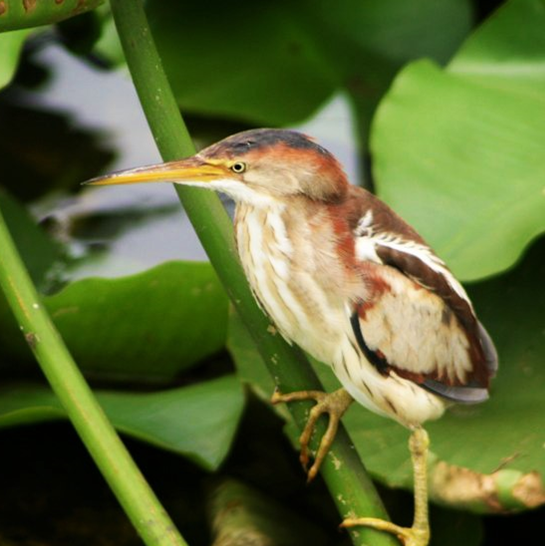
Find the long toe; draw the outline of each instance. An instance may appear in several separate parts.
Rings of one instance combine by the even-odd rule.
[[[300,457],[301,462],[306,471],[309,461],[309,444],[319,418],[323,414],[329,414],[329,421],[327,430],[320,442],[313,464],[307,473],[309,482],[315,478],[323,461],[333,442],[341,419],[353,400],[345,389],[339,389],[330,394],[320,391],[302,391],[285,394],[275,391],[271,401],[275,403],[311,400],[317,402],[310,412],[309,417],[300,437],[300,444],[301,448]]]
[[[396,535],[397,537],[404,546],[428,546],[430,537],[430,533],[428,528],[422,528],[412,527],[408,528],[399,526],[391,522],[377,518],[352,518],[344,520],[340,527],[347,528],[358,526],[364,526],[369,527]]]

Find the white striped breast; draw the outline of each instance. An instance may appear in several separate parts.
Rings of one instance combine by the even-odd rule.
[[[259,304],[270,317],[281,334],[290,342],[294,342],[318,359],[331,364],[336,344],[343,332],[338,325],[344,321],[344,313],[339,301],[338,308],[329,301],[327,295],[313,274],[313,264],[310,258],[314,253],[307,236],[300,236],[294,245],[287,236],[286,227],[283,216],[285,210],[282,204],[261,208],[239,203],[236,214],[236,234],[238,251],[247,278]],[[304,253],[304,268],[297,264],[296,252],[300,259]]]
[[[242,264],[251,287],[260,304],[285,336],[289,337],[289,333],[293,331],[296,319],[304,320],[304,314],[298,303],[294,301],[288,286],[292,248],[291,244],[286,235],[285,225],[281,218],[282,209],[281,205],[264,208],[256,208],[242,204],[237,207],[237,245]]]

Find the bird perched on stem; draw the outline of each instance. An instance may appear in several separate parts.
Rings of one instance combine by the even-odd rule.
[[[414,469],[415,513],[412,527],[406,528],[375,518],[355,518],[343,521],[343,527],[363,525],[394,533],[408,546],[425,546],[429,540],[426,469],[428,438],[422,423],[439,418],[450,403],[480,403],[488,398],[489,383],[497,368],[497,355],[490,337],[477,319],[470,300],[459,282],[414,229],[371,193],[350,184],[334,156],[307,136],[290,130],[258,129],[233,135],[184,160],[129,170],[90,181],[95,185],[166,181],[211,189],[231,196],[236,201],[235,232],[240,259],[257,302],[273,321],[283,336],[332,368],[344,388],[330,394],[312,391],[273,395],[273,403],[312,399],[316,401],[301,437],[301,458],[305,466],[309,459],[307,447],[317,419],[323,413],[329,413],[329,424],[308,474],[313,479],[334,438],[339,420],[353,400],[381,415],[392,418],[412,431],[409,443]]]

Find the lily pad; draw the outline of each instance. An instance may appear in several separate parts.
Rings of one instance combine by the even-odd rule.
[[[121,432],[133,437],[184,456],[209,471],[216,470],[225,458],[234,439],[244,406],[244,397],[240,383],[235,376],[230,375],[221,378],[186,387],[148,393],[96,391],[97,398],[113,425]],[[54,393],[46,387],[22,385],[2,388],[0,394],[0,427],[6,427],[62,419],[67,417]]]
[[[312,28],[325,57],[337,73],[341,87],[346,88],[355,107],[354,113],[362,136],[366,134],[374,109],[398,70],[407,62],[423,57],[431,59],[442,64],[449,60],[469,33],[473,24],[473,8],[470,1],[462,0],[413,0],[409,3],[390,0],[375,1],[347,0],[336,2],[334,8],[327,2],[305,1],[306,16],[312,23]]]
[[[228,307],[227,297],[209,262],[170,261],[136,274],[113,278],[85,278],[72,282],[56,293],[42,297],[44,303],[78,364],[86,373],[102,379],[119,380],[168,382],[180,372],[222,351],[225,345]],[[65,270],[61,248],[50,240],[21,206],[6,193],[0,193],[0,204],[10,230],[35,283],[40,289],[48,285],[51,274],[62,276],[55,269]],[[7,305],[4,296],[0,293],[0,368],[21,374],[21,362],[33,362],[32,356]]]
[[[408,3],[344,0],[333,5],[327,2],[275,2],[264,5],[248,2],[241,3],[234,11],[232,5],[217,1],[184,5],[173,2],[148,2],[146,8],[156,41],[179,103],[184,111],[210,116],[221,116],[260,125],[283,125],[297,123],[311,115],[336,89],[347,88],[360,101],[374,105],[396,71],[407,58],[412,59],[424,54],[441,61],[446,60],[469,30],[471,23],[469,2],[457,0],[420,0]]]
[[[545,428],[545,317],[545,292],[542,287],[545,276],[545,263],[542,258],[545,251],[545,239],[537,242],[517,269],[503,276],[468,287],[478,313],[496,343],[500,358],[500,371],[492,386],[491,399],[484,404],[473,406],[454,406],[441,420],[426,424],[431,440],[430,480],[432,500],[481,512],[493,512],[531,508],[545,503],[543,432]],[[407,444],[409,432],[395,422],[378,416],[355,404],[344,418],[344,422],[366,466],[375,478],[388,486],[410,488],[412,484],[412,471]],[[232,317],[228,346],[236,362],[239,375],[264,397],[270,395],[273,384],[258,354]],[[338,388],[338,383],[328,367],[318,363],[315,367],[328,391]],[[449,471],[453,481],[449,483],[444,480]]]
[[[545,158],[542,144],[545,139],[545,3],[541,0],[509,1],[474,33],[445,70],[428,61],[412,63],[396,78],[390,91],[381,102],[373,122],[371,140],[377,189],[380,196],[422,233],[462,280],[474,280],[496,274],[513,266],[530,242],[545,230]]]
[[[313,37],[297,15],[297,11],[292,4],[281,2],[268,3],[264,5],[247,2],[234,11],[231,4],[215,1],[212,5],[195,2],[183,5],[172,2],[151,2],[146,6],[152,31],[178,101],[183,110],[208,115],[219,115],[261,124],[283,124],[306,118],[334,91],[335,83],[331,69],[316,50]]]
[[[212,268],[208,263],[190,262],[169,262],[139,274],[115,279],[88,278],[72,283],[55,295],[43,296],[43,301],[78,365],[87,373],[103,378],[166,382],[170,380],[180,372],[221,351],[225,345],[227,314],[227,298]],[[8,309],[0,306],[0,346],[4,355],[23,359],[30,354]]]

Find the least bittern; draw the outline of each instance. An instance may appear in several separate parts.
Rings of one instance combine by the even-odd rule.
[[[256,300],[286,339],[294,342],[317,359],[331,366],[344,388],[329,395],[313,391],[272,396],[275,403],[307,399],[317,400],[301,438],[302,459],[306,464],[309,439],[319,414],[328,412],[331,420],[308,476],[314,478],[333,438],[339,420],[353,399],[380,415],[392,418],[412,431],[409,445],[413,461],[415,489],[415,514],[412,528],[404,528],[376,518],[357,518],[343,521],[343,526],[365,525],[396,534],[408,546],[425,546],[429,540],[426,464],[428,437],[421,425],[428,420],[439,418],[450,403],[479,403],[487,399],[490,380],[497,368],[497,355],[490,337],[477,319],[465,289],[419,235],[383,202],[367,191],[349,184],[341,167],[333,155],[305,135],[289,130],[259,129],[236,134],[187,159],[125,171],[90,181],[95,185],[166,181],[210,189],[230,195],[236,202],[235,231],[240,259]]]

